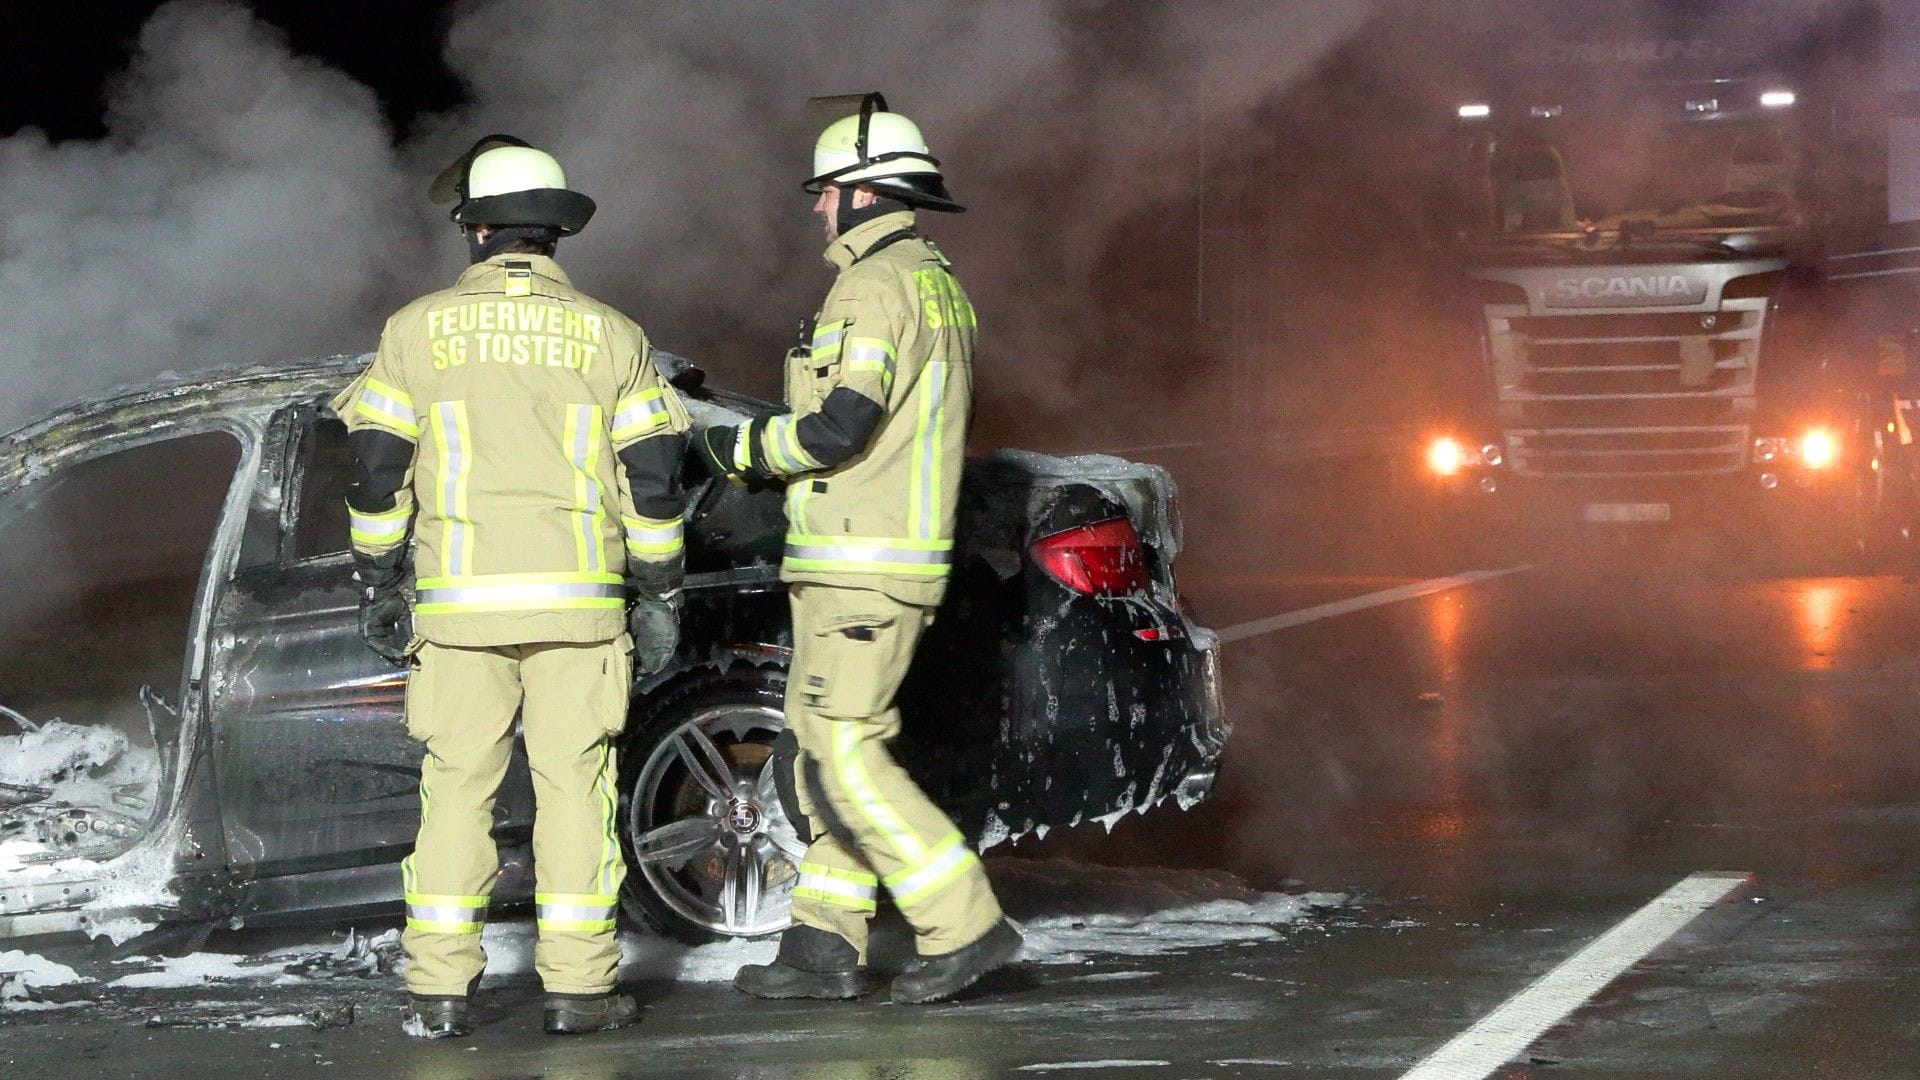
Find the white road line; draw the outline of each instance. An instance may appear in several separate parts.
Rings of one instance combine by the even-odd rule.
[[[1229,642],[1262,635],[1282,629],[1344,615],[1375,607],[1417,598],[1528,570],[1531,564],[1500,569],[1469,571],[1456,575],[1423,581],[1231,626],[1217,632],[1220,641]]]
[[[1748,878],[1742,872],[1699,872],[1684,879],[1510,999],[1406,1073],[1399,1080],[1481,1080],[1524,1051],[1540,1037]]]

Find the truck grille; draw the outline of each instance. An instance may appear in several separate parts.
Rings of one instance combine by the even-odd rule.
[[[1664,312],[1629,311],[1537,316],[1521,305],[1494,304],[1484,307],[1488,343],[1510,466],[1519,475],[1592,478],[1681,476],[1736,472],[1746,465],[1752,436],[1750,425],[1766,302],[1764,298],[1726,300],[1718,311]]]

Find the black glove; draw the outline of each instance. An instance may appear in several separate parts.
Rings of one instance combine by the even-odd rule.
[[[404,591],[406,549],[402,547],[380,556],[369,556],[359,552],[354,552],[355,578],[360,587],[359,632],[370,649],[391,663],[399,665],[406,661],[406,651],[412,637],[411,607]]]
[[[634,645],[635,677],[646,678],[664,671],[674,659],[679,644],[680,598],[677,592],[668,597],[640,596],[628,610],[628,626]]]
[[[694,455],[709,475],[716,479],[729,479],[736,475],[733,457],[738,428],[733,427],[708,427],[695,432],[690,442]]]

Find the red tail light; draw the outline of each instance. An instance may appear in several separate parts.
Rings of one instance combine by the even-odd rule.
[[[1127,595],[1146,591],[1149,583],[1145,554],[1138,536],[1130,522],[1124,518],[1113,518],[1050,535],[1034,542],[1030,549],[1037,563],[1063,585],[1083,595],[1104,596]]]

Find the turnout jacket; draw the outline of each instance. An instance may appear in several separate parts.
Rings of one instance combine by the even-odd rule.
[[[733,448],[736,467],[788,478],[787,515],[790,521],[781,573],[785,581],[848,585],[878,590],[904,603],[938,605],[951,567],[956,507],[971,404],[976,314],[943,255],[913,231],[914,213],[898,211],[861,224],[830,244],[824,256],[840,273],[786,365],[785,399],[790,411],[741,427]]]
[[[426,640],[455,647],[613,640],[625,630],[627,560],[643,575],[666,568],[676,581],[683,554],[683,504],[676,481],[688,420],[683,404],[659,374],[642,330],[622,313],[577,291],[551,257],[505,253],[466,269],[452,288],[419,298],[388,319],[371,366],[331,403],[346,425],[359,470],[347,496],[353,547],[361,556],[392,557],[412,538],[417,552],[416,630]]]

